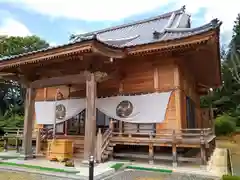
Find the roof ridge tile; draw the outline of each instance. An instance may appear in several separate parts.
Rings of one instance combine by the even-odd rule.
[[[181,14],[185,13],[185,6],[184,6],[179,9],[165,13],[162,14],[157,16],[152,17],[142,20],[135,21],[130,23],[126,23],[124,24],[111,27],[99,30],[86,33],[77,35],[76,36],[84,37],[86,36],[90,36],[94,34],[100,34],[106,32],[115,30],[131,26],[141,24],[146,23],[157,20],[165,18],[170,16],[174,13],[176,14],[174,15]]]

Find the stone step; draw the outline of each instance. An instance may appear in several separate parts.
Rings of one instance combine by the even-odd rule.
[[[106,154],[102,154],[101,157],[103,161],[107,160],[109,156]]]
[[[107,146],[106,150],[109,151],[113,151],[113,146]]]
[[[109,155],[113,153],[112,151],[105,150],[104,149],[103,154],[110,156]]]

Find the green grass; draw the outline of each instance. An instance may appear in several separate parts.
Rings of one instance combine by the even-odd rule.
[[[236,127],[236,132],[239,132],[240,134],[240,127]]]
[[[233,176],[227,175],[223,175],[222,180],[240,180],[240,176]]]
[[[139,170],[148,171],[159,172],[170,173],[174,172],[172,170],[164,169],[153,168],[149,168],[134,166],[128,166],[125,168],[130,169]]]
[[[112,168],[116,170],[118,170],[125,164],[123,163],[117,163],[113,165],[109,168]]]
[[[73,173],[74,174],[79,173],[79,171],[71,171],[63,169],[52,168],[39,166],[32,165],[20,164],[9,162],[0,162],[0,166],[6,166],[19,167],[32,169],[44,171],[59,172],[69,173]]]

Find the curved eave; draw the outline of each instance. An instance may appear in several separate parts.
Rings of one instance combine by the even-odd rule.
[[[104,43],[103,43],[96,39],[93,39],[89,40],[85,40],[80,42],[76,42],[72,44],[69,44],[53,48],[49,48],[37,51],[14,56],[9,58],[4,59],[0,61],[0,70],[2,69],[16,67],[26,64],[33,64],[38,63],[44,61],[55,59],[61,57],[77,54],[86,53],[92,53],[90,52],[101,54],[99,55],[115,58],[121,58],[125,57],[126,53],[125,49],[123,48],[112,47]]]
[[[129,55],[146,54],[164,51],[170,51],[180,49],[188,48],[192,46],[193,45],[203,44],[206,43],[210,40],[218,35],[218,33],[216,33],[220,30],[217,28],[218,29],[214,29],[198,34],[194,34],[190,36],[183,37],[175,39],[171,39],[169,40],[156,42],[147,44],[130,47],[127,49]]]

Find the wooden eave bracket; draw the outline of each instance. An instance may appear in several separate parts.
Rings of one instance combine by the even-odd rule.
[[[126,50],[122,48],[112,47],[109,46],[105,44],[101,43],[97,41],[94,41],[92,44],[91,48],[94,53],[96,53],[100,54],[104,56],[115,58],[124,58],[127,54]]]

